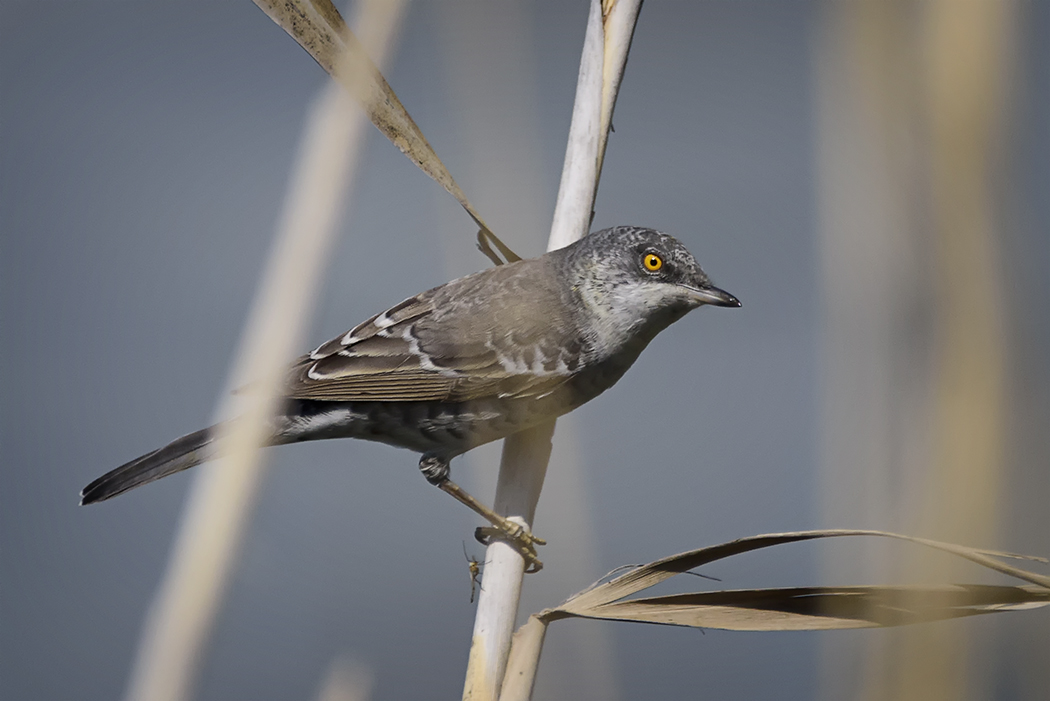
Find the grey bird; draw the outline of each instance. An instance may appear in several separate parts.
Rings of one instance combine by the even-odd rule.
[[[477,446],[543,423],[577,408],[614,385],[656,335],[691,310],[706,304],[737,308],[741,302],[712,283],[691,254],[672,236],[647,228],[622,226],[595,232],[560,250],[471,274],[409,298],[299,358],[289,369],[281,411],[274,417],[268,443],[275,445],[330,438],[358,438],[382,442],[422,453],[419,466],[427,480],[443,489],[491,522],[498,531],[518,547],[535,571],[540,566],[534,546],[544,542],[474,499],[450,479],[449,460]],[[81,504],[95,503],[216,457],[216,426],[190,434],[111,471],[82,489]]]

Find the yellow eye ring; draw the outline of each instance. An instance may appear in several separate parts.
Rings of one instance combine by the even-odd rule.
[[[659,271],[663,266],[663,261],[661,257],[653,253],[647,253],[643,259],[643,264],[646,270],[653,272]]]

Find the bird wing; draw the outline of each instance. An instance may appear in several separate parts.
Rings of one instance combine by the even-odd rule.
[[[495,316],[483,309],[485,297],[476,295],[470,304],[449,303],[449,294],[441,287],[407,299],[323,345],[294,363],[288,379],[287,395],[293,398],[332,401],[424,401],[457,402],[489,398],[522,398],[546,396],[569,379],[576,363],[563,360],[550,336],[550,320],[523,313]]]

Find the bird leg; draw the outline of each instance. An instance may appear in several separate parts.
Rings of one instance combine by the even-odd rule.
[[[536,545],[545,545],[546,541],[534,535],[523,526],[496,513],[460,487],[449,478],[450,468],[448,459],[431,454],[424,454],[420,460],[419,467],[427,481],[447,493],[490,522],[494,526],[475,530],[475,538],[487,546],[489,540],[496,538],[504,540],[518,551],[526,561],[526,571],[530,573],[538,572],[543,566],[537,556]]]

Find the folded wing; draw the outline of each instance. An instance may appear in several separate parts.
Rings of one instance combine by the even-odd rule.
[[[558,341],[558,328],[547,315],[504,309],[497,320],[492,310],[477,302],[470,308],[448,302],[449,291],[439,288],[410,298],[377,315],[299,359],[291,369],[286,392],[293,398],[327,401],[365,401],[388,402],[423,401],[459,402],[490,398],[525,398],[546,396],[570,378],[576,362],[565,359],[566,349]],[[497,331],[509,327],[513,332]]]

